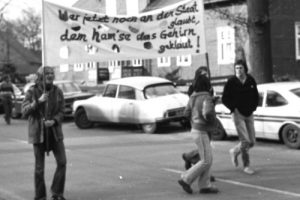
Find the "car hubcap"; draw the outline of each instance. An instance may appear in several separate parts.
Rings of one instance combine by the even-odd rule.
[[[146,130],[151,130],[153,127],[153,125],[151,124],[145,124],[144,127]]]
[[[290,129],[287,134],[287,137],[288,141],[293,143],[297,142],[298,135],[298,131],[294,129]]]

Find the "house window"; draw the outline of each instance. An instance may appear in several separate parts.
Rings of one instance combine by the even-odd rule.
[[[132,66],[136,67],[137,66],[142,66],[142,59],[135,59],[133,60],[132,61]]]
[[[192,62],[192,58],[191,55],[184,55],[180,56],[177,56],[177,66],[183,66],[183,67],[187,66],[191,66]]]
[[[144,68],[142,66],[138,67],[132,67],[128,66],[126,67],[122,67],[122,75],[120,76],[125,77],[139,76],[143,76],[144,74]]]
[[[111,61],[109,61],[108,64],[109,67],[120,67],[121,65],[121,61],[115,60]]]
[[[157,58],[157,63],[158,67],[169,67],[171,64],[171,58],[169,57],[161,57]]]
[[[295,39],[296,41],[295,40],[296,46],[296,60],[300,60],[300,22],[296,22],[295,27]]]
[[[234,63],[235,55],[235,37],[234,28],[227,26],[225,27],[219,27],[217,28],[218,50],[218,64],[230,64]]]
[[[83,71],[83,67],[82,64],[74,64],[74,70],[75,72],[82,71]]]
[[[88,64],[88,68],[91,69],[96,69],[97,67],[97,62],[89,62]]]
[[[67,64],[61,64],[60,67],[60,72],[68,72],[69,70],[69,65]]]

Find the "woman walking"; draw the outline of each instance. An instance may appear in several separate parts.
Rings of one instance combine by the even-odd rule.
[[[190,97],[188,104],[185,111],[186,116],[190,119],[192,128],[191,131],[194,140],[198,148],[199,154],[202,159],[186,171],[181,174],[181,178],[178,182],[186,193],[192,194],[193,192],[191,185],[197,178],[198,180],[199,193],[217,193],[218,189],[211,184],[210,177],[210,171],[212,164],[213,157],[210,143],[210,139],[209,132],[215,128],[216,124],[216,115],[215,113],[213,99],[209,92],[211,87],[209,79],[205,76],[199,75],[196,79],[194,87],[194,93]]]

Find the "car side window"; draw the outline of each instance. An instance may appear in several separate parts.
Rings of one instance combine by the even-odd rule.
[[[107,85],[107,86],[104,92],[103,97],[113,97],[113,99],[116,95],[117,91],[117,85]]]
[[[136,99],[135,94],[135,89],[131,87],[127,86],[120,86],[118,97],[118,98],[127,99]]]
[[[281,95],[278,93],[274,91],[268,91],[267,94],[266,105],[267,107],[271,107],[282,106],[287,104],[287,100]]]

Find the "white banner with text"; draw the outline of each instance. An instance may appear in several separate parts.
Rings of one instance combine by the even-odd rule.
[[[163,9],[147,12],[137,16],[110,16],[85,10],[57,5],[46,1],[43,4],[43,41],[44,65],[56,66],[60,64],[65,64],[82,63],[96,61],[119,60],[155,58],[159,57],[195,54],[202,54],[206,53],[204,29],[203,16],[203,4],[202,0],[186,0]]]

